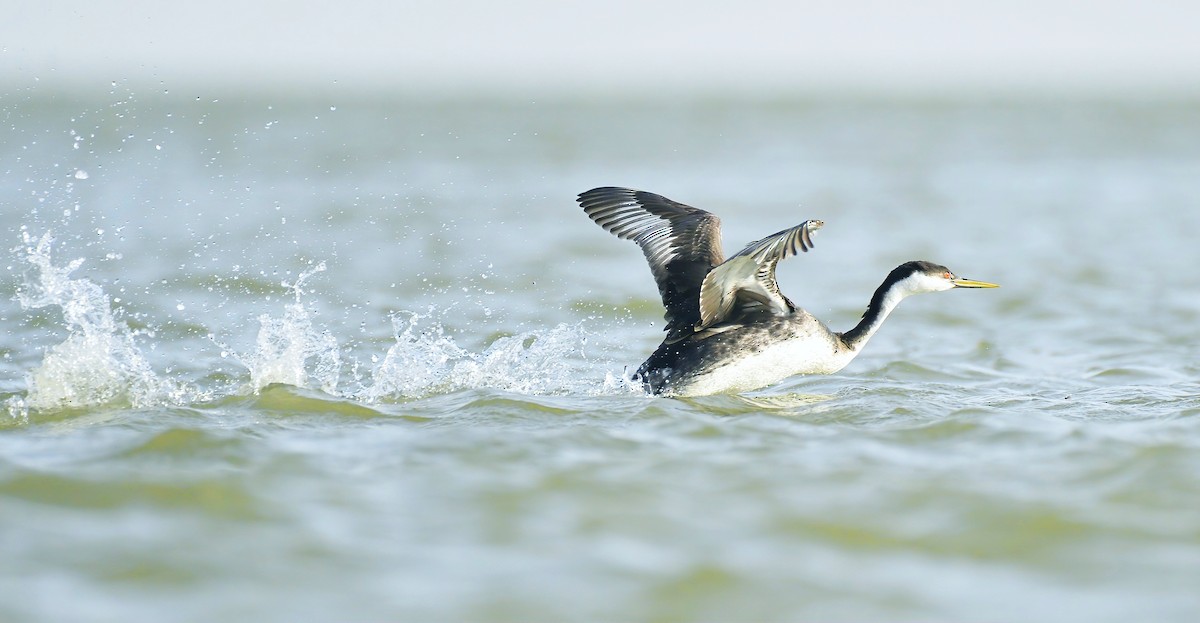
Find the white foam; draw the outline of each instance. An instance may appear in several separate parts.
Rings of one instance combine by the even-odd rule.
[[[474,353],[460,347],[439,322],[432,320],[432,314],[406,313],[407,317],[397,316],[393,319],[395,342],[372,371],[372,384],[364,389],[360,398],[368,401],[420,397],[462,389],[489,388],[527,394],[558,394],[581,390],[588,376],[580,369],[586,358],[587,333],[582,327],[561,324],[549,330],[525,332],[497,339],[481,353]]]
[[[51,258],[52,237],[49,233],[36,240],[26,233],[22,259],[34,268],[17,294],[23,309],[59,307],[68,337],[46,349],[41,363],[27,374],[27,394],[9,401],[9,412],[19,416],[30,411],[127,403],[136,407],[213,400],[229,393],[256,392],[271,384],[285,384],[368,402],[424,397],[458,390],[489,388],[525,394],[622,393],[627,385],[610,374],[608,379],[596,378],[596,364],[587,357],[589,333],[579,324],[527,331],[498,338],[479,353],[461,347],[438,319],[450,312],[431,308],[423,314],[406,312],[392,317],[394,342],[382,356],[359,362],[329,331],[318,326],[304,283],[327,267],[322,263],[301,274],[290,287],[295,298],[284,305],[281,314],[264,313],[257,317],[259,328],[252,348],[242,351],[209,337],[222,358],[231,355],[248,370],[250,381],[216,388],[156,374],[139,345],[154,333],[132,331],[101,286],[87,279],[70,277],[85,261],[80,258],[60,267]],[[341,377],[344,359],[351,365],[352,384],[344,384]],[[359,369],[370,370],[363,379]],[[178,301],[175,309],[188,306]]]
[[[389,397],[405,397],[427,395],[435,392],[444,386],[456,362],[470,356],[468,352],[458,346],[453,339],[446,335],[440,322],[422,330],[418,325],[425,316],[414,312],[407,312],[407,320],[396,315],[392,320],[395,341],[372,371],[372,384],[362,392],[362,398],[373,401]]]
[[[250,372],[252,390],[257,391],[271,384],[280,383],[299,387],[317,389],[336,396],[341,367],[341,355],[337,339],[327,331],[318,330],[313,324],[312,315],[303,299],[303,283],[313,275],[326,269],[325,263],[320,263],[309,271],[302,273],[294,284],[287,284],[294,292],[295,300],[285,306],[283,317],[274,317],[266,313],[259,316],[260,328],[256,338],[256,347],[251,355],[234,355]],[[314,362],[310,372],[309,360]]]
[[[573,361],[585,357],[584,350],[588,339],[582,327],[560,324],[548,331],[532,331],[497,339],[482,353],[459,362],[453,369],[453,381],[461,387],[487,387],[528,394],[564,393],[579,386],[580,372],[572,365]]]
[[[24,233],[24,260],[36,269],[36,276],[28,276],[18,292],[18,299],[24,310],[56,306],[61,309],[68,336],[64,341],[46,349],[42,362],[27,375],[28,390],[21,407],[35,410],[92,406],[125,400],[135,406],[159,403],[175,392],[172,384],[161,379],[154,373],[136,343],[135,335],[112,309],[110,299],[99,285],[87,279],[72,279],[69,275],[84,263],[79,258],[64,266],[55,266],[50,255],[54,238],[51,233],[44,234],[35,244],[29,233]]]

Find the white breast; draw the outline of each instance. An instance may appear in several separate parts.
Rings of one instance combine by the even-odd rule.
[[[676,381],[671,388],[671,394],[679,396],[691,396],[752,391],[798,374],[832,374],[844,368],[858,353],[847,348],[826,331],[804,332],[766,343],[733,357],[701,374]]]

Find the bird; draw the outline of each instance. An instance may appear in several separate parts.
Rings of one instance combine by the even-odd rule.
[[[650,394],[685,397],[754,391],[799,374],[834,374],[851,363],[899,303],[909,295],[961,288],[996,288],[997,284],[958,277],[943,265],[927,261],[908,261],[893,269],[875,291],[856,327],[838,333],[783,295],[776,280],[776,265],[782,260],[813,248],[812,237],[825,223],[812,219],[752,242],[727,259],[722,252],[720,221],[714,214],[647,191],[612,186],[595,188],[579,194],[577,200],[588,218],[619,238],[631,240],[642,249],[656,283],[665,309],[665,339],[630,378]]]

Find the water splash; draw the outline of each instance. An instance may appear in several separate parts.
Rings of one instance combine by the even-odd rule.
[[[83,264],[84,259],[76,259],[64,266],[56,266],[52,260],[53,235],[48,232],[35,242],[29,232],[23,232],[24,247],[17,247],[25,262],[32,266],[37,275],[28,275],[16,295],[23,309],[60,308],[68,335],[64,341],[47,349],[41,363],[27,375],[27,395],[9,407],[14,412],[90,406],[126,401],[137,407],[159,403],[170,398],[179,389],[155,374],[136,343],[134,333],[112,308],[110,299],[98,284],[83,278],[71,278],[71,274]]]
[[[595,394],[600,395],[633,395],[644,396],[648,394],[640,381],[634,380],[634,371],[626,367],[619,372],[612,370],[607,371],[600,389]]]
[[[364,389],[359,397],[368,402],[401,398],[414,398],[463,389],[489,388],[528,394],[554,394],[583,390],[587,376],[585,372],[587,333],[582,327],[561,324],[547,331],[531,331],[499,338],[481,353],[473,353],[460,347],[438,322],[431,320],[432,314],[407,313],[407,318],[397,316],[393,318],[395,342],[372,371],[372,384]]]
[[[573,359],[584,359],[587,337],[582,327],[560,324],[552,329],[541,332],[529,332],[497,339],[479,356],[469,358],[456,365],[453,374],[454,381],[464,387],[488,387],[529,394],[564,393],[577,385],[581,373],[571,365]]]
[[[441,324],[437,323],[426,329],[420,329],[419,324],[424,315],[409,311],[407,321],[398,315],[392,317],[394,343],[372,372],[373,383],[362,392],[364,399],[374,402],[386,397],[411,397],[431,394],[446,384],[446,380],[450,376],[454,363],[470,356],[468,352],[457,345],[445,332]]]
[[[250,355],[236,357],[250,372],[252,390],[257,391],[271,384],[280,383],[300,387],[317,389],[336,396],[342,361],[338,343],[335,337],[327,331],[317,330],[312,321],[312,314],[304,302],[304,283],[315,274],[327,270],[323,261],[299,276],[294,284],[283,283],[293,291],[295,300],[286,306],[282,317],[274,317],[266,313],[259,316],[260,327],[256,340],[256,350]],[[309,359],[314,361],[313,368],[309,372]]]
[[[485,350],[474,352],[459,346],[436,318],[446,311],[402,314],[392,317],[393,342],[382,357],[369,356],[369,363],[349,353],[329,331],[318,327],[306,283],[327,267],[321,262],[285,285],[294,295],[279,314],[262,314],[253,347],[245,355],[209,336],[224,358],[229,353],[249,371],[249,382],[219,387],[203,387],[190,381],[157,375],[138,344],[155,333],[132,330],[99,284],[71,276],[85,261],[79,258],[59,267],[52,260],[53,236],[49,233],[37,239],[24,232],[24,246],[16,249],[31,268],[17,294],[23,309],[61,308],[67,339],[46,349],[41,363],[27,374],[27,394],[8,400],[9,413],[21,418],[31,411],[126,403],[135,407],[213,400],[226,393],[257,392],[271,384],[285,384],[366,402],[416,398],[467,389],[488,388],[526,394],[605,393],[621,392],[625,385],[613,379],[594,379],[595,364],[587,355],[589,334],[579,323],[496,338]],[[354,384],[347,388],[341,379],[344,359],[348,359]],[[370,369],[364,380],[358,373],[359,369]]]

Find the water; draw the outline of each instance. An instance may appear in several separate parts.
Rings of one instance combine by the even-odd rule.
[[[114,89],[85,97],[33,89],[0,95],[0,206],[6,227],[0,347],[0,621],[564,620],[897,620],[1190,621],[1200,614],[1200,288],[1200,109],[1194,101],[909,101],[837,99],[435,100],[385,94],[220,96]],[[642,396],[621,381],[661,339],[661,308],[640,251],[591,224],[572,201],[577,192],[609,183],[649,189],[722,215],[727,250],[810,217],[826,220],[813,252],[780,264],[783,291],[837,329],[851,327],[887,270],[907,259],[931,259],[1002,289],[929,294],[905,301],[860,357],[838,376],[793,378],[750,395],[675,400]]]

